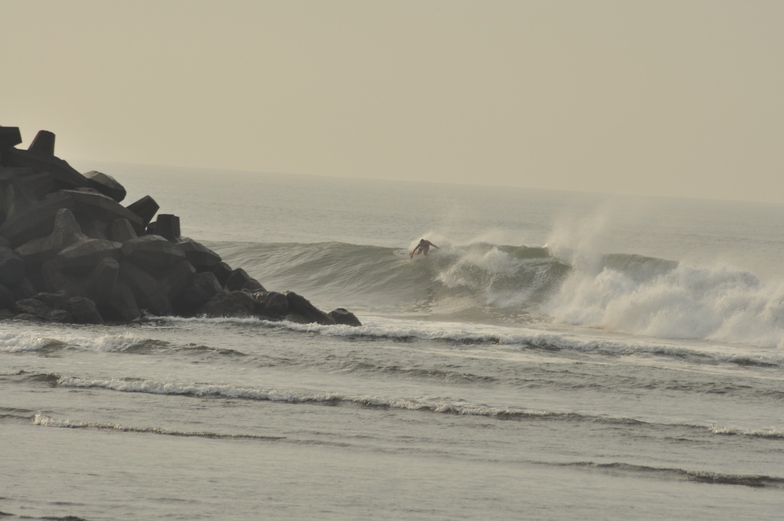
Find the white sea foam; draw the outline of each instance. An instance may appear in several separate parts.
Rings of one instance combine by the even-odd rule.
[[[167,317],[165,321],[211,324],[241,324],[253,327],[274,328],[339,337],[362,337],[379,339],[441,341],[448,343],[493,346],[503,346],[507,349],[540,349],[548,351],[561,350],[612,355],[654,355],[681,359],[693,358],[745,365],[784,365],[784,353],[765,348],[761,349],[745,346],[699,342],[689,342],[615,334],[598,330],[580,329],[573,331],[553,329],[552,330],[476,323],[452,322],[378,316],[362,316],[363,326],[304,324],[285,321],[268,321],[255,318],[189,318]]]
[[[784,347],[784,283],[762,283],[750,273],[725,267],[701,268],[681,265],[671,271],[650,280],[638,281],[623,272],[607,267],[597,273],[585,270],[576,270],[545,307],[545,311],[559,321],[570,324],[600,327],[637,334],[662,338],[703,339],[765,347]]]
[[[62,341],[29,333],[17,333],[8,331],[0,332],[0,351],[11,352],[38,351],[50,347],[62,344]]]

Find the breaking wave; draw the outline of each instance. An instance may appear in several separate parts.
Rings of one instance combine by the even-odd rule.
[[[292,290],[305,295],[324,306],[344,306],[360,312],[435,317],[464,322],[531,324],[557,323],[597,328],[657,338],[706,340],[762,347],[784,348],[784,283],[763,282],[750,272],[732,268],[690,266],[673,261],[631,254],[600,254],[587,259],[571,252],[540,247],[498,245],[482,242],[462,246],[443,243],[426,257],[410,260],[406,249],[336,243],[301,244],[283,243],[267,244],[231,242],[210,244],[232,265],[242,266],[271,290]]]

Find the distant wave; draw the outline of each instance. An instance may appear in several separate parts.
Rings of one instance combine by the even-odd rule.
[[[146,433],[171,436],[194,437],[198,437],[218,439],[243,439],[266,440],[275,440],[284,439],[280,437],[243,434],[230,434],[201,431],[182,431],[166,429],[159,427],[137,427],[111,423],[86,422],[73,420],[59,419],[43,414],[39,411],[35,415],[32,422],[36,425],[48,427],[71,428],[77,429],[82,428],[86,428],[102,430],[110,430],[123,432]]]
[[[572,463],[543,463],[541,464],[583,468],[615,474],[635,474],[668,479],[690,481],[709,484],[734,485],[762,488],[763,487],[784,488],[784,478],[762,475],[743,475],[691,470],[676,468],[661,468],[618,462],[606,463],[584,462],[574,462]],[[34,416],[32,420],[36,426],[55,428],[105,430],[126,433],[135,433],[182,437],[197,437],[211,439],[243,439],[269,442],[286,440],[286,437],[233,433],[223,433],[203,431],[184,431],[167,429],[159,427],[132,426],[113,423],[106,423],[54,418],[39,411]],[[545,419],[552,417],[546,413],[538,416]],[[500,415],[498,419],[510,419]],[[301,440],[292,440],[296,443],[302,443]],[[454,412],[449,410],[435,412]]]
[[[99,388],[122,392],[236,399],[334,406],[341,405],[350,405],[374,409],[391,409],[463,416],[478,416],[507,421],[522,421],[539,420],[621,425],[643,426],[658,429],[684,429],[693,431],[698,434],[761,437],[773,440],[784,440],[784,433],[776,430],[757,430],[725,429],[714,425],[666,424],[653,423],[631,418],[531,409],[496,407],[446,399],[428,400],[371,396],[354,396],[331,392],[311,393],[293,390],[271,389],[252,387],[240,387],[224,384],[164,382],[132,378],[90,379],[70,377],[59,377],[58,385],[67,388]]]
[[[753,273],[724,267],[695,267],[668,260],[629,254],[608,254],[572,264],[551,253],[547,248],[474,243],[463,246],[445,244],[425,258],[410,260],[405,249],[345,244],[335,242],[312,244],[284,243],[271,244],[227,242],[211,244],[233,265],[242,266],[271,290],[293,290],[331,306],[343,306],[367,313],[400,313],[425,315],[466,322],[506,322],[533,324],[550,321],[661,338],[712,340],[761,347],[784,347],[784,283],[762,283]]]
[[[705,471],[697,471],[674,468],[661,468],[617,462],[613,463],[577,462],[562,465],[593,469],[615,474],[633,474],[644,475],[711,484],[734,485],[753,487],[765,487],[784,488],[784,479],[777,477],[761,475],[743,475],[729,474]]]

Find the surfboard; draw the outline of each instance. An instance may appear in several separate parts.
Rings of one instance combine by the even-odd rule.
[[[408,260],[418,260],[422,258],[426,257],[423,253],[418,253],[412,256],[410,254],[410,250],[395,250],[395,256]]]

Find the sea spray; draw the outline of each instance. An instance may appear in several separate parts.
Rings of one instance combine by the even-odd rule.
[[[633,274],[605,264],[598,273],[576,270],[544,308],[545,312],[558,321],[571,324],[598,327],[642,335],[666,338],[701,339],[740,343],[763,347],[784,347],[784,285],[777,283],[762,283],[751,273],[730,268],[709,268],[680,265],[667,272],[645,279],[635,279]]]

